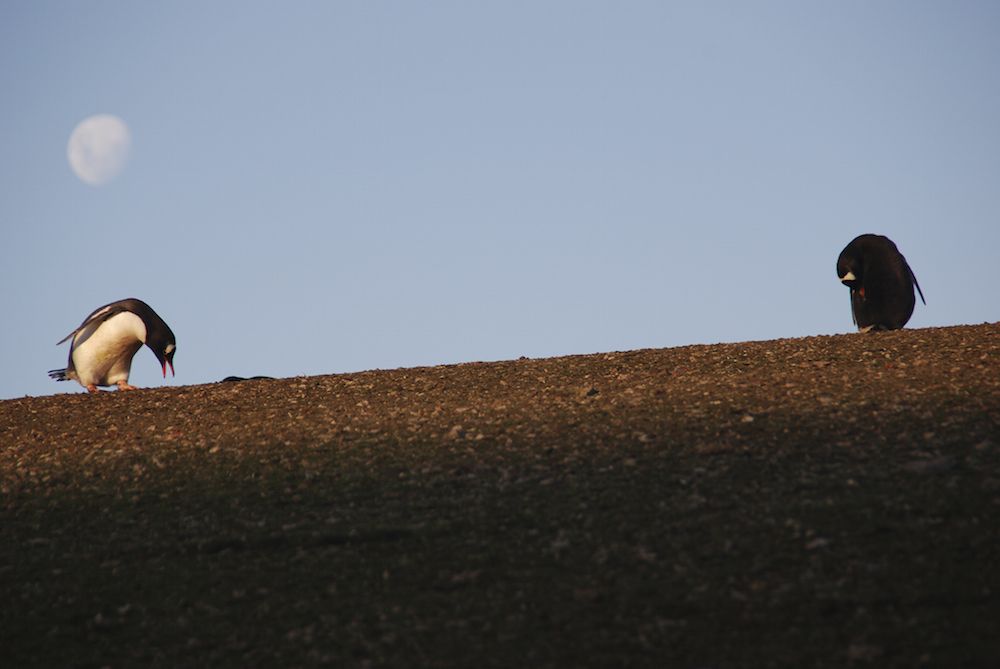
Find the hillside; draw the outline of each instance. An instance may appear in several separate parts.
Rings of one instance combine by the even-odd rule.
[[[0,401],[0,655],[10,667],[350,666],[495,667],[601,666],[700,667],[992,667],[1000,665],[1000,324],[989,324],[323,376]]]

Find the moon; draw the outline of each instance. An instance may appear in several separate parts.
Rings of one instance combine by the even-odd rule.
[[[101,186],[107,184],[119,174],[127,161],[131,146],[131,135],[127,124],[119,117],[109,114],[100,114],[86,118],[77,125],[71,134],[67,147],[67,156],[70,167],[79,179],[92,186]]]

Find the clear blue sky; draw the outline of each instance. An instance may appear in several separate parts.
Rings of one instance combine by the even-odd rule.
[[[77,384],[50,381],[45,371],[65,365],[68,347],[54,345],[98,305],[131,295],[148,301],[178,335],[175,385],[216,381],[227,375],[310,375],[371,369],[852,332],[849,300],[834,271],[838,252],[858,233],[890,235],[911,262],[929,303],[918,304],[910,328],[1000,320],[1000,3],[990,1],[560,2],[35,2],[0,3],[0,273],[0,398],[83,391]],[[66,164],[66,143],[75,124],[96,113],[116,113],[132,128],[133,155],[119,178],[102,188],[81,183]],[[143,348],[133,362],[133,384],[162,385],[153,353]]]

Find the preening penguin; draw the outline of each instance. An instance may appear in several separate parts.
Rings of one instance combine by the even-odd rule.
[[[141,300],[130,298],[104,305],[88,315],[80,326],[60,341],[57,346],[72,338],[67,368],[49,371],[49,377],[59,381],[75,379],[91,393],[98,392],[97,386],[117,385],[120,390],[132,390],[136,388],[128,384],[132,358],[144,343],[151,349],[161,364],[164,378],[168,364],[174,375],[173,359],[176,349],[176,340],[170,328],[151,307]]]
[[[914,286],[919,293],[922,302],[926,303],[914,273],[893,241],[882,235],[864,234],[855,238],[842,250],[837,262],[837,273],[839,280],[850,288],[850,293],[853,319],[860,331],[898,329],[903,327],[912,315],[915,304]]]

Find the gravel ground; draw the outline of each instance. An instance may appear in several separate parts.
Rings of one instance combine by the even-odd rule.
[[[487,363],[1,401],[0,414],[0,656],[7,667],[358,666],[471,667],[640,666],[700,669],[731,667],[998,667],[1000,651],[1000,324],[980,325]]]

